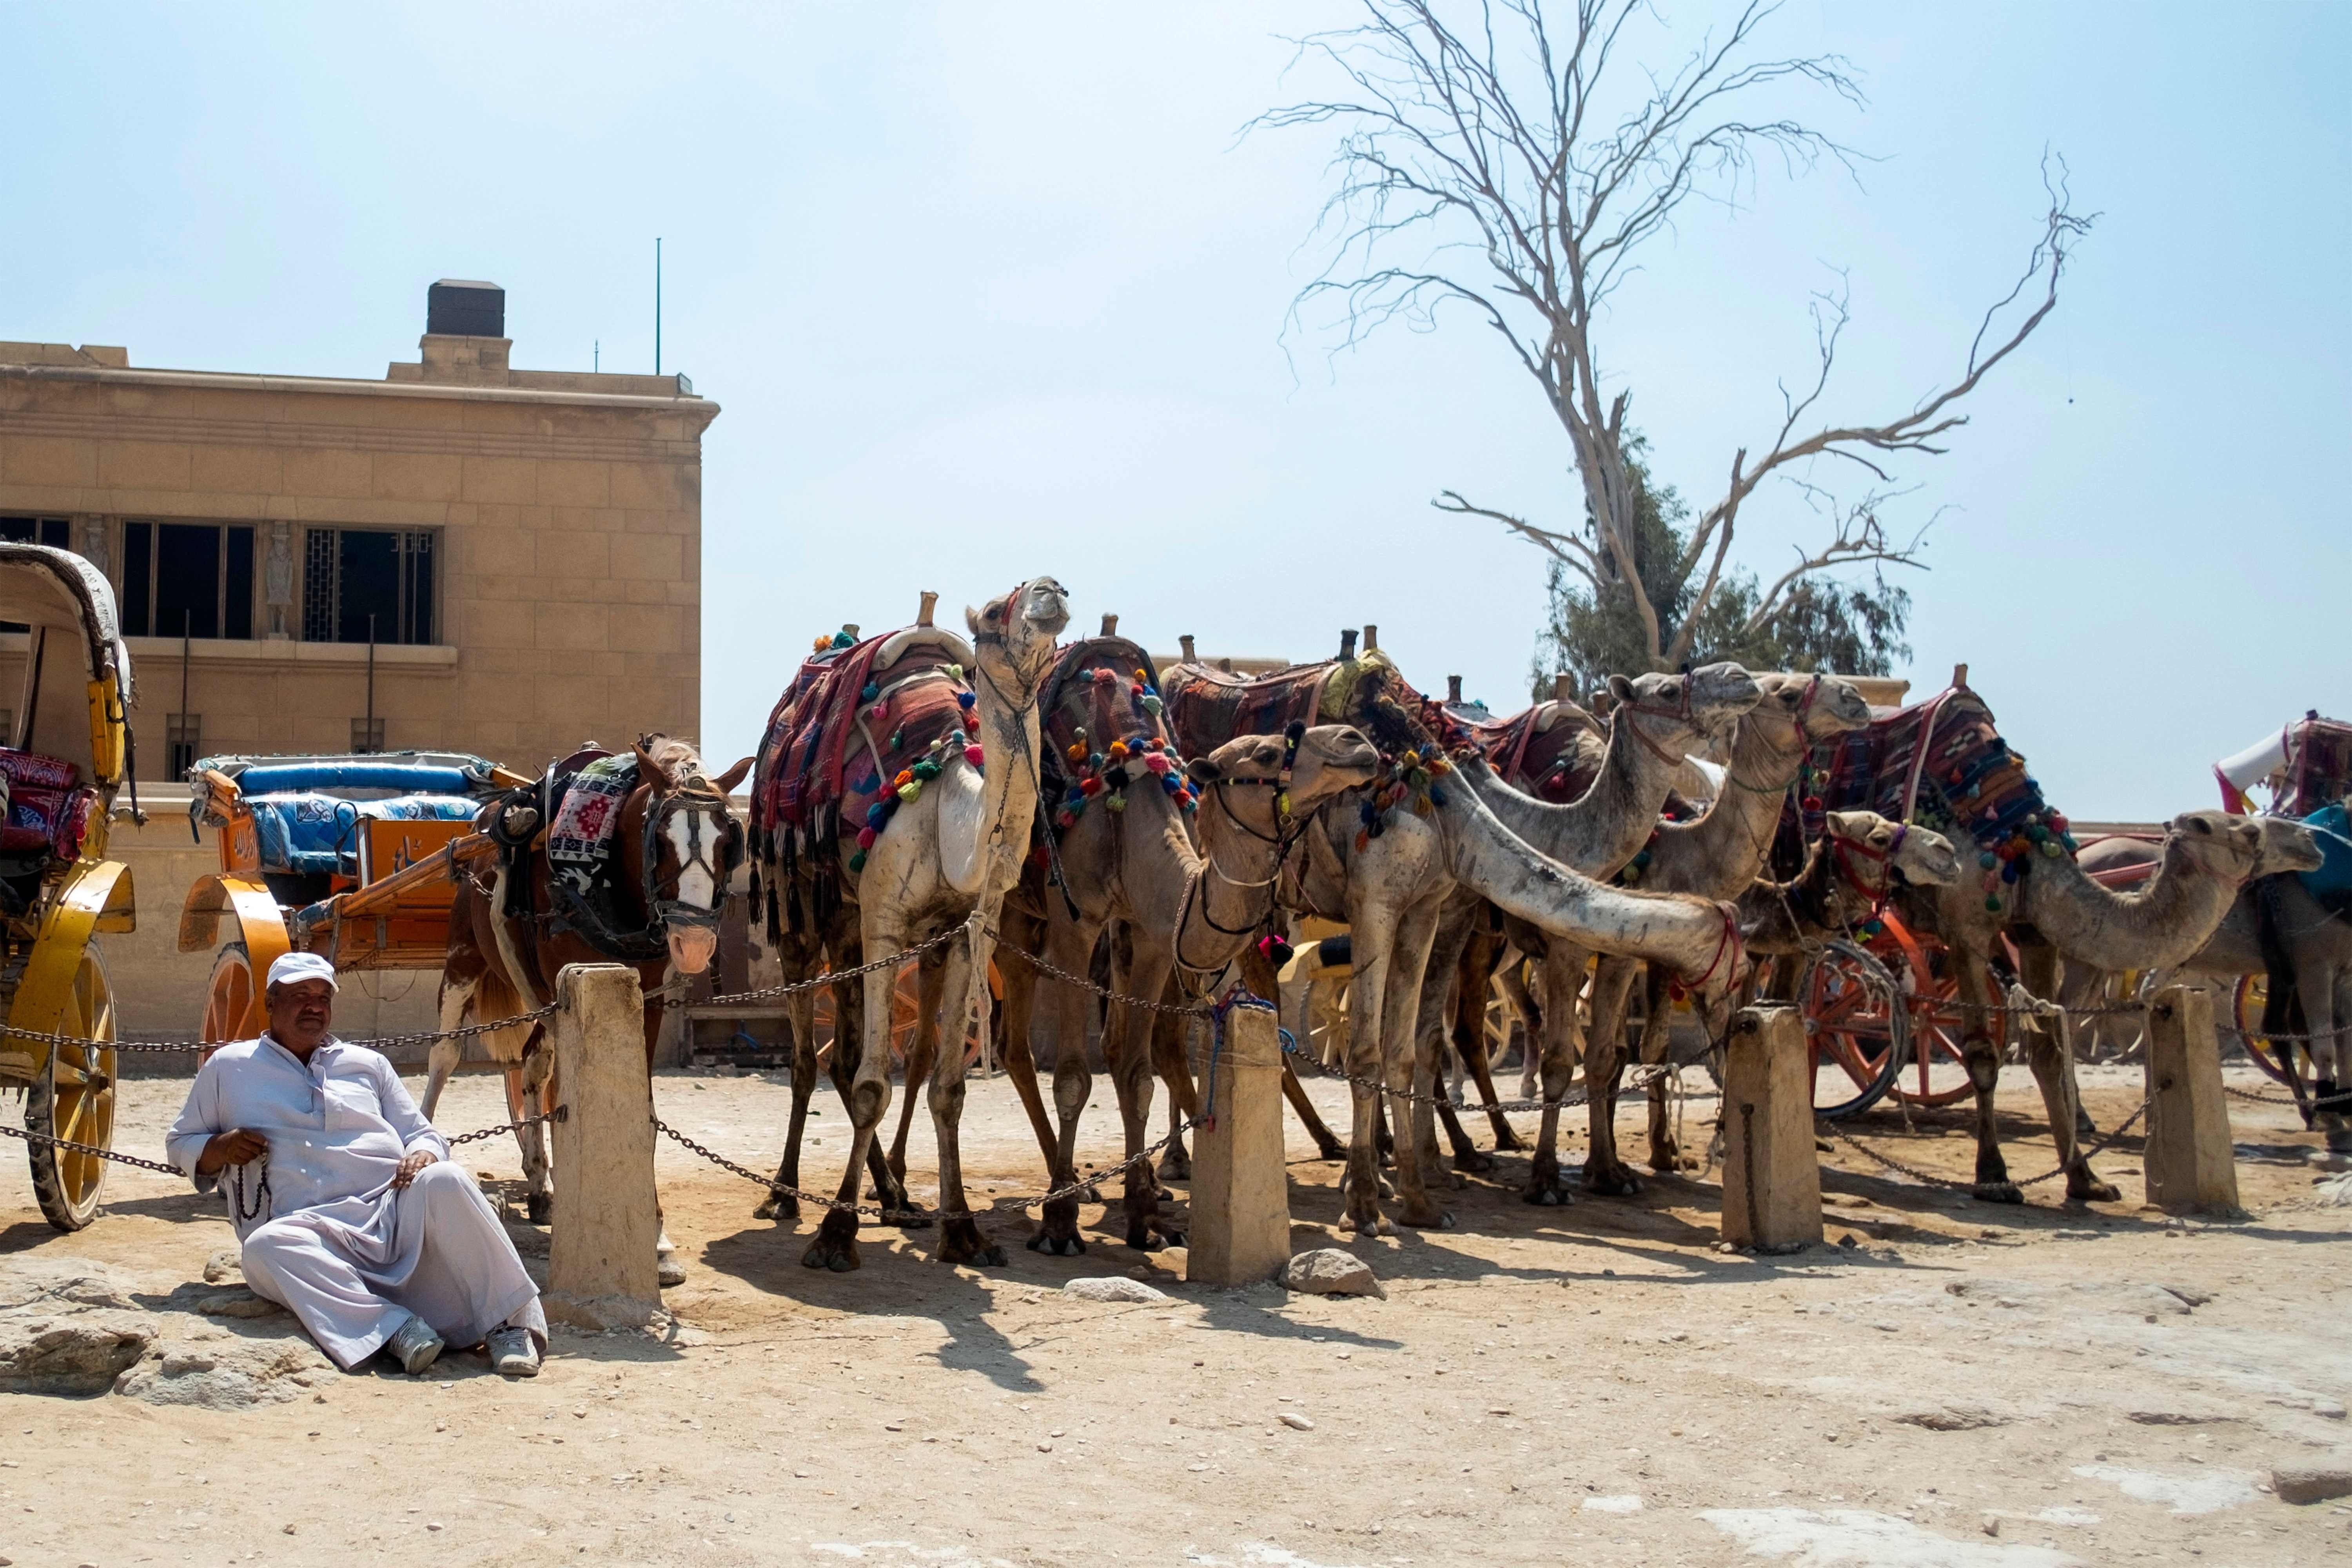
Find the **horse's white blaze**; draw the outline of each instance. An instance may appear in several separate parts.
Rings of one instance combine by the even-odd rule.
[[[688,813],[682,812],[672,815],[664,825],[664,830],[681,871],[675,898],[680,902],[698,909],[712,909],[716,900],[717,888],[707,864],[698,862],[689,844]],[[694,813],[703,846],[702,862],[715,860],[719,823],[701,813]]]

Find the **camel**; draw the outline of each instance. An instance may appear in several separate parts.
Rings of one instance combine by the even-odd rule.
[[[1280,708],[1259,696],[1311,700],[1327,718],[1344,715],[1369,734],[1389,763],[1378,785],[1347,792],[1318,811],[1304,837],[1304,862],[1282,879],[1286,904],[1348,923],[1351,944],[1349,1068],[1353,1100],[1343,1226],[1357,1234],[1394,1233],[1381,1209],[1374,1131],[1383,1093],[1397,1109],[1396,1194],[1405,1225],[1448,1227],[1454,1220],[1430,1198],[1423,1166],[1433,1164],[1435,1058],[1416,1041],[1423,979],[1443,904],[1461,884],[1537,927],[1601,951],[1631,952],[1670,964],[1720,1003],[1741,967],[1734,912],[1705,900],[1610,889],[1543,856],[1506,828],[1447,757],[1443,730],[1451,729],[1467,752],[1467,736],[1402,681],[1387,658],[1370,649],[1363,658],[1284,673],[1253,691],[1196,666],[1180,666],[1175,718],[1181,740],[1198,752],[1216,720],[1256,727]],[[1685,678],[1671,678],[1677,707],[1690,688]],[[1215,710],[1219,687],[1239,704]]]
[[[1691,750],[1756,709],[1763,690],[1744,669],[1727,663],[1704,667],[1685,676],[1613,677],[1609,689],[1608,738],[1595,759],[1590,750],[1599,728],[1582,710],[1559,700],[1486,730],[1485,739],[1505,769],[1547,794],[1574,794],[1567,805],[1523,794],[1484,757],[1466,759],[1458,771],[1508,830],[1561,864],[1595,878],[1613,876],[1643,851]],[[1464,1056],[1487,1105],[1496,1101],[1479,1013],[1505,943],[1535,960],[1546,997],[1512,995],[1526,1022],[1531,1052],[1539,1048],[1547,1100],[1564,1098],[1577,1060],[1580,1034],[1575,1004],[1591,949],[1562,942],[1531,922],[1505,921],[1498,934],[1478,899],[1465,890],[1448,902],[1433,951],[1432,972],[1454,980],[1454,1047]],[[1543,1111],[1528,1192],[1532,1203],[1561,1202],[1556,1153],[1559,1104]],[[1573,764],[1567,750],[1531,778],[1525,770],[1526,744],[1514,737],[1551,730],[1562,722],[1574,726],[1576,754],[1591,760]],[[1415,1030],[1425,1049],[1434,1051],[1446,1026],[1446,998],[1442,984],[1424,993]],[[1461,1168],[1491,1167],[1442,1108]],[[1498,1151],[1526,1147],[1498,1112],[1489,1111]]]
[[[945,1033],[959,1039],[969,1016],[987,1031],[991,1001],[985,978],[1003,899],[1018,880],[1038,802],[1038,697],[1069,615],[1066,588],[1042,576],[967,612],[972,685],[954,699],[973,715],[971,746],[950,727],[904,783],[890,777],[857,837],[822,835],[803,856],[764,803],[773,790],[803,782],[778,776],[797,739],[791,691],[780,704],[761,754],[761,792],[754,800],[761,863],[771,892],[814,910],[814,930],[779,949],[805,961],[815,947],[838,969],[934,942],[921,966],[923,1009],[945,1019]],[[875,1139],[891,1096],[888,1041],[892,967],[865,973],[856,1064],[845,1093],[853,1139],[837,1196],[803,1257],[803,1265],[843,1272],[859,1268],[856,1204],[861,1169],[881,1162]],[[935,1051],[927,1095],[938,1144],[941,1261],[997,1267],[1005,1258],[966,1206],[959,1148],[965,1068],[961,1050]],[[793,1185],[814,1047],[795,1016],[794,1113],[777,1181]],[[937,689],[928,665],[884,689],[850,692],[861,734],[878,758],[885,750],[866,721],[919,684]],[[913,647],[925,626],[877,642],[874,655]],[[803,898],[812,884],[838,892],[839,903]],[[855,752],[834,752],[835,767],[864,768]],[[855,905],[856,947],[846,948],[845,910]],[[784,923],[770,910],[771,932]]]
[[[2034,997],[2054,996],[2060,959],[2104,970],[2170,968],[2190,958],[2210,939],[2251,878],[2273,871],[2316,868],[2321,859],[2308,831],[2294,824],[2266,825],[2216,810],[2180,814],[2169,823],[2155,876],[2139,890],[2122,894],[2102,886],[2064,853],[2023,853],[2006,893],[1987,894],[1972,881],[1950,888],[1909,890],[1901,901],[1907,924],[1940,936],[1950,953],[1964,1005],[1971,1010],[1962,1050],[1976,1093],[1978,1154],[1973,1192],[1985,1202],[2022,1203],[2022,1192],[2008,1176],[1993,1114],[2001,1051],[1984,1025],[2003,999],[1993,988],[1988,965],[1995,941],[2006,931],[2018,949],[2022,984]],[[2116,1201],[2120,1192],[2095,1175],[2076,1142],[2080,1104],[2071,1050],[2061,1039],[2039,1030],[2027,1033],[2026,1054],[2042,1093],[2071,1201]]]
[[[552,1002],[555,976],[565,964],[625,963],[636,969],[645,990],[644,1027],[648,1072],[660,1037],[665,970],[688,977],[706,972],[716,952],[718,920],[744,844],[728,797],[752,765],[750,757],[713,778],[689,742],[648,734],[636,742],[635,785],[621,798],[611,836],[610,910],[577,900],[567,902],[546,854],[549,825],[535,784],[485,805],[478,824],[507,850],[488,883],[474,870],[457,876],[439,998],[442,1027],[452,1030],[474,1019],[507,1018]],[[541,1103],[554,1067],[543,1024],[512,1026],[481,1036],[494,1060],[509,1063],[509,1099],[517,1115]],[[543,1123],[517,1130],[526,1183],[526,1214],[535,1224],[548,1218],[553,1202]],[[428,1120],[462,1053],[462,1040],[444,1037],[432,1047],[422,1108]],[[679,1284],[685,1274],[665,1229],[657,1239],[657,1268],[663,1285]]]
[[[1815,745],[1869,724],[1869,706],[1848,681],[1822,675],[1776,673],[1755,677],[1763,698],[1738,721],[1728,755],[1726,787],[1710,809],[1692,822],[1663,823],[1623,875],[1647,889],[1737,900],[1763,873],[1787,797]],[[1622,1195],[1638,1191],[1638,1184],[1617,1154],[1614,1138],[1615,1084],[1625,1047],[1623,1022],[1637,965],[1623,957],[1603,957],[1593,983],[1585,1067],[1591,1142],[1583,1184],[1597,1194]],[[1665,976],[1653,971],[1640,1048],[1643,1062],[1654,1064],[1665,1060],[1669,1023]],[[1678,1156],[1667,1124],[1665,1084],[1658,1079],[1651,1085],[1650,1136],[1652,1170],[1672,1171]],[[1547,1118],[1538,1166],[1557,1172],[1552,1118]],[[1546,1202],[1544,1189],[1530,1184],[1529,1201]],[[1564,1088],[1570,1064],[1557,1067],[1557,1083]]]
[[[1783,883],[1759,879],[1738,897],[1744,939],[1754,958],[1802,959],[1826,940],[1844,936],[1883,908],[1899,887],[1957,887],[1963,874],[1958,854],[1947,837],[1929,829],[1892,822],[1872,811],[1826,812],[1824,834],[1810,845],[1800,873]],[[1774,994],[1789,994],[1784,984]]]
[[[2151,977],[2159,985],[2178,978],[2192,983],[2267,973],[2273,955],[2292,979],[2302,1018],[2264,1017],[2271,1028],[2318,1037],[2308,1042],[2315,1082],[2307,1113],[2334,1152],[2352,1152],[2352,1125],[2341,1105],[2332,1109],[2352,1072],[2352,922],[2315,898],[2298,877],[2280,871],[2256,877],[2239,895],[2207,942],[2172,970]],[[2080,858],[2087,873],[2105,879],[2157,863],[2156,847],[2140,840],[2112,838],[2086,845]],[[2065,967],[2060,999],[2071,1006],[2104,990],[2105,971],[2070,959]],[[2255,819],[2273,837],[2281,837],[2290,820],[2267,816]],[[2284,858],[2283,845],[2269,851],[2273,858]]]
[[[1185,769],[1201,799],[1196,852],[1177,797],[1159,787],[1129,788],[1119,811],[1087,809],[1075,816],[1060,842],[1059,867],[1077,914],[1033,871],[1034,910],[1007,902],[1003,942],[1069,973],[1082,973],[1105,928],[1118,921],[1125,940],[1114,944],[1112,991],[1152,999],[1171,994],[1171,976],[1211,978],[1238,958],[1275,912],[1269,889],[1299,825],[1326,801],[1377,777],[1381,760],[1365,737],[1346,726],[1323,725],[1282,737],[1241,736]],[[1058,1018],[1054,1087],[1059,1134],[1047,1125],[1025,1027],[1026,1007],[1034,980],[1028,965],[1014,958],[1005,969],[1006,1065],[1045,1156],[1049,1187],[1074,1183],[1076,1125],[1093,1085],[1084,1048],[1087,992],[1048,979],[1043,982]],[[1155,1071],[1169,1080],[1177,1110],[1188,1119],[1199,1110],[1178,1031],[1159,1029],[1153,1012],[1113,1001],[1102,1037],[1131,1158],[1145,1146]],[[1159,1176],[1146,1163],[1125,1173],[1126,1244],[1147,1252],[1184,1239],[1159,1218]],[[1059,1255],[1085,1250],[1076,1230],[1077,1197],[1048,1203],[1030,1248]]]

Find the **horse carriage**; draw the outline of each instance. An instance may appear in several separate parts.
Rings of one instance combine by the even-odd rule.
[[[126,709],[133,697],[131,668],[105,575],[81,557],[53,547],[0,542],[0,632],[20,646],[26,669],[12,722],[0,743],[0,1002],[6,1009],[8,1035],[0,1044],[0,1083],[25,1090],[26,1131],[100,1150],[110,1149],[115,1112],[116,1054],[103,1044],[116,1033],[112,994],[94,936],[134,930],[133,880],[127,866],[105,857],[114,799],[131,774]],[[33,1185],[42,1215],[59,1231],[80,1230],[95,1216],[109,1164],[101,1155],[27,1140]]]
[[[341,971],[441,971],[459,868],[494,854],[489,838],[473,829],[483,803],[525,779],[479,757],[455,753],[405,752],[365,754],[207,757],[189,771],[191,830],[214,829],[221,868],[191,887],[178,931],[179,952],[215,953],[198,1037],[207,1046],[253,1037],[267,1024],[260,983],[273,960],[292,950],[322,954]],[[225,916],[234,926],[225,942],[218,930]]]

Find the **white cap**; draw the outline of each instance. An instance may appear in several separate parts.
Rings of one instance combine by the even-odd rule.
[[[268,988],[316,979],[326,981],[331,989],[339,989],[335,968],[324,956],[306,952],[290,952],[277,958],[269,967],[266,984]]]

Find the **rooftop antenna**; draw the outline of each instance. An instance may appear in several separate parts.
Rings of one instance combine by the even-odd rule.
[[[592,370],[597,373],[601,372],[601,341],[595,341],[592,352]]]
[[[656,331],[655,342],[656,357],[655,374],[661,374],[661,237],[656,237]]]

